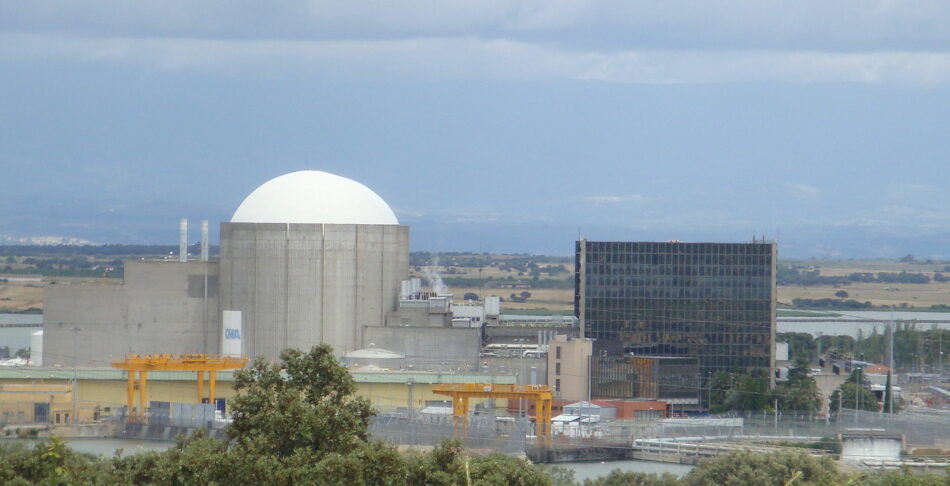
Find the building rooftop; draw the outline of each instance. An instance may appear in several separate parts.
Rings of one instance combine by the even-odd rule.
[[[421,384],[450,383],[475,383],[512,384],[516,383],[516,376],[509,375],[462,373],[375,370],[370,372],[362,372],[358,370],[349,370],[357,383],[395,383],[404,384],[410,381]],[[25,367],[0,367],[0,380],[71,380],[75,375],[78,380],[126,380],[125,371],[109,368],[80,368],[75,371],[71,368],[59,367],[51,368],[23,366]],[[148,376],[149,381],[196,381],[195,372],[172,371],[149,371]],[[220,382],[230,382],[234,380],[234,371],[218,371],[216,380]]]

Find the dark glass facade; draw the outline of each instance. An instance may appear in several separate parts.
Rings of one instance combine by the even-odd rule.
[[[750,372],[756,368],[767,374],[772,366],[775,313],[774,283],[776,250],[774,243],[600,242],[582,240],[576,243],[575,286],[575,313],[580,320],[585,337],[593,338],[595,358],[599,363],[593,369],[606,372],[593,378],[593,394],[602,398],[628,398],[630,393],[636,394],[637,386],[623,387],[618,381],[627,368],[631,377],[636,375],[631,358],[637,356],[697,357],[699,364],[699,380],[718,370]]]
[[[592,363],[592,389],[598,398],[634,398],[663,400],[673,402],[679,399],[700,399],[700,375],[697,358],[681,357],[673,357],[613,356],[594,359]]]

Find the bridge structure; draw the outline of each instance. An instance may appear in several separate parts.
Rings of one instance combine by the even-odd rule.
[[[184,354],[180,355],[162,354],[149,354],[145,355],[129,354],[123,358],[115,360],[111,363],[112,367],[127,371],[127,417],[129,421],[143,421],[145,416],[147,385],[147,379],[149,371],[189,371],[196,372],[197,384],[197,402],[201,403],[204,398],[204,386],[205,373],[208,373],[209,395],[209,403],[214,403],[217,371],[241,368],[246,364],[247,358],[201,354]],[[135,399],[137,389],[139,397],[139,407],[135,408]]]
[[[468,422],[469,400],[475,398],[491,398],[526,399],[534,402],[536,411],[535,422],[535,431],[538,438],[543,441],[549,440],[551,432],[551,420],[553,395],[549,385],[510,385],[467,383],[437,384],[432,387],[432,393],[451,396],[453,413],[454,429],[456,435],[466,435]]]

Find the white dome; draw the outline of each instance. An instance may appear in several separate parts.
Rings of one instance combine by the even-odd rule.
[[[387,203],[369,188],[353,180],[320,171],[307,170],[289,173],[272,179],[260,186],[244,199],[231,218],[231,223],[292,223],[315,224],[370,224],[399,225],[398,220]]]

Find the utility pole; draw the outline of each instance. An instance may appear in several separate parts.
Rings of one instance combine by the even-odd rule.
[[[857,381],[855,391],[855,416],[854,420],[856,425],[858,425],[859,418],[858,417],[858,413],[861,409],[860,410],[860,406],[862,394],[860,390],[863,388],[863,380],[862,376],[863,368],[859,367],[857,371]]]
[[[591,383],[591,376],[592,352],[588,354],[588,368],[587,366],[588,382],[587,407],[588,415],[587,419],[588,421],[587,425],[589,430],[591,425],[590,420],[590,409],[592,405],[591,400],[592,400]]]
[[[407,402],[409,423],[410,439],[410,444],[415,444],[414,439],[414,433],[415,425],[413,421],[414,417],[413,396],[414,381],[411,377],[406,383],[407,387]]]
[[[942,330],[937,325],[938,343],[938,372],[942,379],[943,371],[943,361],[942,354],[943,356],[942,347]]]
[[[892,318],[890,324],[890,336],[888,345],[889,347],[889,361],[888,365],[889,369],[889,373],[887,383],[887,390],[885,391],[887,395],[888,401],[887,405],[889,413],[894,414],[894,403],[892,378],[894,376],[894,342],[895,324],[893,318],[893,304],[892,306]]]
[[[836,418],[836,423],[840,422],[840,419],[843,412],[843,390],[839,388],[838,409],[838,415]]]
[[[778,436],[778,398],[775,398],[774,403],[774,435]]]
[[[518,348],[520,354],[519,367],[519,374],[518,381],[521,382],[524,380],[524,368],[523,364],[524,354],[524,343],[526,343],[526,339],[521,338],[514,340],[521,345]],[[523,398],[519,398],[519,421],[524,416],[523,411]]]
[[[73,424],[77,423],[78,399],[78,383],[77,360],[77,350],[78,334],[82,329],[79,327],[74,327],[70,329],[73,331],[73,348],[72,352],[73,356],[73,377],[71,390],[72,400],[72,419],[71,423]]]

